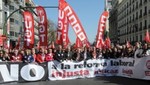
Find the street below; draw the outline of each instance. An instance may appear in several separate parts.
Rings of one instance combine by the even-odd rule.
[[[150,81],[146,80],[133,79],[121,77],[98,77],[96,78],[84,79],[80,79],[66,80],[50,81],[45,81],[31,82],[27,82],[17,83],[15,82],[11,83],[6,83],[1,85],[149,85],[150,83]]]

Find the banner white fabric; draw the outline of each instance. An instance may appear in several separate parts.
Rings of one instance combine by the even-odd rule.
[[[27,64],[19,62],[0,62],[0,83],[17,81],[18,82],[30,81],[49,80],[53,80],[51,81],[58,80],[64,80],[82,78],[90,78],[100,76],[119,76],[131,78],[147,80],[150,80],[150,57],[148,56],[149,57],[137,58],[138,59],[130,58],[111,59],[96,59],[78,62],[69,61],[65,61],[61,63],[57,61],[46,62],[41,64]]]
[[[120,76],[124,77],[133,78],[141,79],[150,80],[150,57],[144,57],[142,58],[136,59],[132,58],[128,58],[114,59],[97,59],[90,60],[79,62],[63,61],[65,62],[60,63],[56,61],[50,62],[48,62],[48,69],[49,77],[48,75],[49,80],[65,80],[69,79],[84,78],[89,78],[99,76]]]

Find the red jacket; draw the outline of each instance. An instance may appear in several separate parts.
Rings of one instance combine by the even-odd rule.
[[[15,55],[16,54],[12,55],[12,57],[11,61],[18,62],[22,62],[22,58],[23,58],[21,54]]]
[[[54,54],[50,53],[46,55],[46,61],[51,61],[55,59],[53,59],[53,55]]]
[[[38,63],[42,63],[45,62],[46,58],[46,55],[44,53],[43,56],[41,53],[37,54],[36,59],[36,60]]]

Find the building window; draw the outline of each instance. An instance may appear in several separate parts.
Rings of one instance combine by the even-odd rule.
[[[132,11],[134,11],[134,4],[133,7]]]
[[[144,3],[148,2],[146,1],[148,0],[144,0]]]
[[[134,0],[132,0],[132,3],[134,3]]]
[[[12,31],[10,31],[10,36],[14,36],[14,32]]]
[[[13,22],[14,24],[14,19],[12,18],[10,18],[10,22]]]
[[[15,20],[15,24],[19,25],[19,21],[17,20]]]
[[[144,16],[147,15],[147,6],[145,6],[144,12]]]
[[[145,24],[144,29],[147,29],[147,20],[145,20]]]
[[[143,17],[142,16],[142,9],[140,10],[140,14],[139,18]]]
[[[8,0],[3,0],[4,4],[7,5],[8,5]]]
[[[18,37],[18,33],[16,31],[15,33],[15,37]]]
[[[140,41],[142,41],[142,35],[140,35]]]
[[[139,6],[142,6],[142,1],[144,0],[140,0],[140,2]]]
[[[134,13],[133,15],[133,22],[134,20]]]
[[[138,19],[138,12],[136,12],[136,19]]]
[[[136,3],[136,10],[138,7],[138,0]]]
[[[131,22],[131,15],[130,17],[130,24]]]
[[[11,10],[15,10],[14,6],[10,5],[9,8]]]
[[[142,22],[140,22],[140,32],[142,29]]]
[[[133,43],[134,41],[134,35],[133,37]]]
[[[136,43],[138,40],[138,36],[136,36]]]

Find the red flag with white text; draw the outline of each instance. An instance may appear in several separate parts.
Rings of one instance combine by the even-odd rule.
[[[46,12],[42,6],[38,6],[37,8],[36,6],[36,11],[38,16],[39,22],[38,21],[39,30],[38,28],[39,34],[40,47],[41,46],[47,46],[48,44],[47,31],[47,19]]]
[[[104,36],[103,38],[104,34],[104,31],[106,27],[105,23],[106,25],[106,21],[108,17],[109,13],[106,11],[104,11],[101,16],[99,21],[97,34],[96,41],[96,48],[103,48],[101,47],[105,44],[103,44],[104,40],[103,41]]]
[[[81,42],[85,44],[89,44],[88,41],[88,39],[83,27],[82,26],[79,19],[78,18],[76,14],[72,8],[66,1],[62,0],[60,0],[59,4],[60,3],[61,10],[62,9],[67,16],[68,20],[72,27],[76,35],[80,40]]]
[[[30,49],[28,48],[33,48],[34,46],[34,21],[32,13],[28,11],[24,11],[23,13],[24,21],[24,46],[25,50],[26,48]]]
[[[68,35],[68,29],[69,25],[67,16],[65,12],[63,11],[62,4],[64,3],[61,3],[65,0],[59,0],[59,4],[58,11],[59,9],[58,16],[58,25],[57,34],[56,43],[63,46],[65,49],[67,47],[70,42]]]

